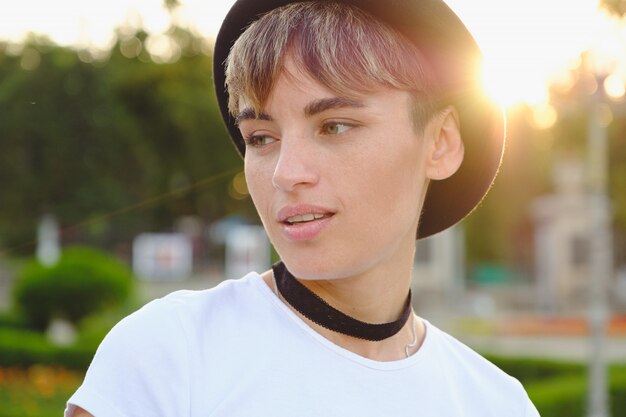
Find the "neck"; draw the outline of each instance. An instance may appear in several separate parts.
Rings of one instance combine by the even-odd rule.
[[[330,341],[339,346],[363,357],[379,361],[393,361],[403,359],[408,355],[412,355],[420,348],[425,336],[425,327],[421,319],[412,314],[398,333],[386,339],[378,341],[373,341],[357,338],[330,330],[307,318],[292,306],[285,300],[277,289],[272,270],[263,273],[263,278],[268,286],[272,289],[279,299],[283,302],[297,315],[315,331]]]
[[[302,284],[333,307],[342,312],[358,320],[369,323],[387,323],[398,319],[402,312],[411,284],[413,262],[416,242],[412,241],[401,249],[391,250],[392,255],[384,260],[376,259],[376,267],[364,266],[362,270],[351,269],[351,272],[338,270],[322,279],[316,279],[312,276],[305,279],[295,276]]]
[[[362,322],[375,324],[388,323],[398,320],[402,315],[410,288],[415,246],[414,233],[407,244],[383,254],[377,259],[373,260],[374,267],[365,266],[360,272],[353,269],[350,274],[335,267],[333,274],[323,274],[323,279],[317,279],[313,276],[302,279],[295,278],[304,286],[331,306],[344,314]],[[388,338],[378,341],[365,340],[329,330],[308,319],[294,308],[278,293],[278,297],[294,311],[304,321],[317,332],[332,342],[361,356],[376,360],[384,361],[397,360],[406,357],[405,347],[412,342],[415,334],[418,341],[415,348],[411,348],[411,354],[417,351],[423,339],[425,330],[422,321],[412,315],[399,332]],[[270,288],[274,288],[272,271],[268,271],[263,277]],[[416,325],[414,334],[413,329],[414,319]]]
[[[411,310],[411,302],[410,291],[405,300],[402,312],[398,318],[389,322],[381,323],[370,323],[359,320],[333,307],[328,303],[297,280],[288,270],[283,263],[279,262],[272,267],[278,291],[285,301],[305,317],[330,330],[353,337],[373,341],[380,341],[393,336],[403,327],[410,316]]]
[[[410,287],[413,254],[404,262],[392,262],[393,270],[380,268],[375,271],[370,270],[366,273],[347,277],[318,280],[297,280],[334,308],[355,319],[371,324],[387,323],[398,320],[403,313]],[[361,356],[380,361],[398,360],[405,357],[407,346],[417,337],[417,343],[409,348],[410,354],[418,350],[424,337],[425,331],[422,321],[412,315],[398,333],[386,339],[378,341],[364,340],[329,330],[317,324],[292,307],[278,292],[278,297],[284,302],[312,328],[330,341]],[[263,275],[270,288],[275,288],[272,270]]]
[[[302,284],[333,307],[342,312],[358,320],[369,323],[387,323],[398,319],[404,310],[405,302],[410,289],[411,271],[410,267],[403,272],[396,271],[380,271],[346,278],[326,280],[298,280]]]

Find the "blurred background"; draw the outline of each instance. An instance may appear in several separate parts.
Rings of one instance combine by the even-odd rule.
[[[100,340],[116,322],[148,301],[180,288],[204,289],[250,270],[265,270],[276,257],[264,235],[246,189],[242,163],[226,136],[213,95],[211,60],[213,40],[231,0],[111,0],[107,2],[0,0],[0,416],[58,416],[80,381]],[[626,417],[626,0],[474,1],[447,0],[479,41],[485,56],[481,70],[486,91],[507,110],[508,136],[504,161],[495,185],[478,210],[453,229],[417,244],[414,281],[415,311],[481,352],[523,382],[543,416]]]

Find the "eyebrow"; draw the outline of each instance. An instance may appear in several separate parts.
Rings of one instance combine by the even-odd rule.
[[[305,116],[309,117],[323,112],[330,109],[345,108],[360,108],[365,107],[363,103],[358,101],[346,98],[338,97],[333,97],[331,98],[325,98],[314,101],[310,103],[305,107],[304,112]]]
[[[272,117],[267,114],[262,112],[258,114],[256,112],[253,108],[247,107],[242,110],[235,118],[235,123],[237,126],[244,120],[259,120],[272,121]]]
[[[307,118],[318,114],[330,109],[345,108],[361,108],[366,106],[362,102],[346,98],[338,97],[333,97],[329,98],[325,98],[313,101],[306,106],[304,110],[304,114]],[[238,125],[245,120],[258,120],[273,121],[272,117],[266,113],[262,112],[257,114],[253,108],[247,107],[242,110],[235,118],[235,124]]]

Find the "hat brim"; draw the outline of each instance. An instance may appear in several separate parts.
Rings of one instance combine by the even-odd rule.
[[[395,28],[416,44],[425,57],[448,101],[458,110],[465,151],[463,163],[455,174],[445,180],[431,181],[422,210],[416,239],[428,237],[449,228],[459,222],[478,206],[491,186],[501,163],[505,140],[505,119],[503,111],[485,95],[479,81],[480,51],[474,39],[455,13],[442,0],[343,0],[343,2],[355,5]],[[213,74],[217,98],[221,114],[235,147],[241,156],[245,156],[245,143],[228,109],[229,96],[225,83],[225,63],[232,46],[248,25],[264,13],[287,4],[299,2],[304,0],[238,0],[233,5],[223,22],[215,42]]]

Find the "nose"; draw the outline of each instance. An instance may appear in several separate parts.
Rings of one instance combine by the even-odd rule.
[[[277,189],[284,191],[290,192],[303,187],[309,187],[316,184],[319,178],[315,166],[315,152],[308,143],[307,138],[282,137],[280,144],[280,149],[272,180],[273,186]]]

